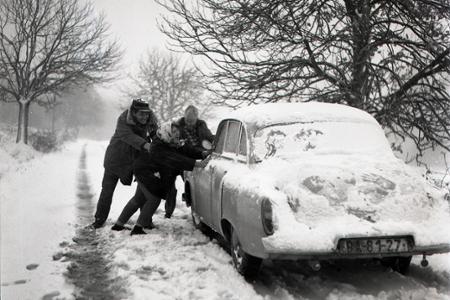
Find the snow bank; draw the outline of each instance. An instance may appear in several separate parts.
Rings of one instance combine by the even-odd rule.
[[[10,170],[14,171],[15,168],[23,167],[23,164],[31,160],[36,157],[40,157],[42,154],[34,150],[31,146],[24,144],[18,144],[12,141],[3,139],[0,135],[0,178]]]
[[[67,285],[62,275],[66,268],[66,264],[62,262],[53,260],[53,256],[63,249],[59,245],[65,246],[73,237],[75,219],[74,210],[76,195],[75,189],[78,160],[81,149],[81,143],[68,144],[61,152],[43,155],[36,152],[26,145],[3,145],[0,149],[1,172],[0,185],[1,220],[1,281],[2,299],[39,299],[46,295],[71,298],[72,287]]]

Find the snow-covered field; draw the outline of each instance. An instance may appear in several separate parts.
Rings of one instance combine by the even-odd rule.
[[[107,226],[93,233],[93,238],[98,240],[98,244],[91,241],[89,247],[97,248],[108,264],[105,270],[112,285],[119,285],[117,292],[111,291],[112,299],[450,299],[450,255],[437,255],[429,257],[430,267],[424,268],[419,267],[419,258],[415,259],[409,276],[403,276],[377,264],[346,263],[325,265],[319,272],[314,272],[297,263],[265,262],[258,277],[253,282],[246,282],[233,268],[230,256],[218,243],[195,230],[190,219],[190,211],[179,201],[173,219],[163,219],[163,210],[159,210],[154,220],[158,227],[144,236],[130,236],[128,231],[114,232],[109,228],[129,198],[133,195],[135,187],[124,187],[119,184],[115,194],[109,220]],[[89,299],[102,299],[101,291],[84,291],[72,274],[85,266],[83,260],[77,259],[87,248],[79,238],[89,220],[79,212],[83,210],[83,201],[88,201],[91,208],[95,205],[100,191],[103,168],[102,164],[107,142],[95,142],[86,140],[66,145],[62,151],[46,155],[39,154],[24,146],[7,145],[0,147],[1,258],[1,299],[71,299],[79,297]],[[86,176],[84,184],[88,186],[88,198],[80,194],[80,174]],[[84,148],[86,168],[80,171],[80,158]]]

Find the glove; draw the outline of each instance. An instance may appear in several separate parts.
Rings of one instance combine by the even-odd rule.
[[[146,143],[143,145],[143,149],[147,151],[148,153],[150,150],[151,144],[150,143]]]
[[[196,161],[195,166],[196,167],[202,168],[206,167],[210,160],[211,160],[211,156],[208,156],[208,157],[200,161]]]
[[[203,159],[209,156],[212,152],[212,150],[205,150],[204,152],[203,150],[201,154]]]

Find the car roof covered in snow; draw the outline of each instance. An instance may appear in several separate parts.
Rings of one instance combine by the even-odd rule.
[[[308,102],[306,103],[274,103],[253,105],[241,108],[230,113],[227,118],[240,120],[249,126],[258,128],[274,124],[300,122],[324,122],[328,121],[351,122],[367,122],[377,124],[376,120],[366,112],[346,105],[314,102]]]

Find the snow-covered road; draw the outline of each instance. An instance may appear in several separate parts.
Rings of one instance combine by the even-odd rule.
[[[350,262],[326,265],[318,272],[314,272],[301,263],[265,262],[258,277],[252,282],[245,281],[233,268],[229,254],[217,241],[206,236],[194,229],[190,217],[190,212],[180,201],[172,219],[164,219],[162,210],[157,211],[154,221],[158,228],[143,236],[130,236],[129,231],[115,232],[109,229],[129,198],[133,195],[135,186],[130,187],[118,186],[115,194],[108,224],[104,228],[94,231],[85,229],[100,191],[103,168],[102,163],[107,142],[80,141],[66,147],[63,151],[32,159],[19,165],[10,162],[10,167],[0,175],[2,268],[1,273],[1,299],[106,299],[112,293],[116,299],[450,299],[450,255],[438,255],[430,257],[430,268],[421,268],[415,259],[409,276],[403,276],[375,263]],[[94,260],[84,260],[87,252],[99,258]],[[84,272],[88,264],[94,273]],[[31,264],[38,264],[35,269],[26,269]]]

